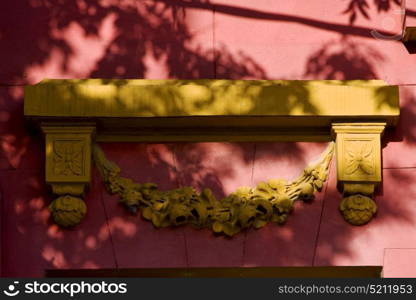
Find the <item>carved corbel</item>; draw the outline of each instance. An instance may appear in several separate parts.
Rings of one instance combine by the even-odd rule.
[[[46,150],[46,164],[45,171],[46,183],[51,186],[52,193],[56,197],[49,206],[49,209],[55,222],[59,225],[65,227],[71,227],[79,224],[85,216],[87,211],[87,207],[83,199],[86,189],[89,185],[91,176],[91,148],[92,138],[96,128],[90,124],[77,126],[61,124],[42,124],[41,128],[45,136]]]
[[[332,123],[332,129],[333,133],[336,137],[337,177],[339,190],[343,193],[343,199],[340,204],[340,210],[345,220],[351,224],[356,225],[362,225],[368,223],[377,211],[377,205],[373,199],[375,189],[382,179],[381,164],[381,136],[387,123]]]

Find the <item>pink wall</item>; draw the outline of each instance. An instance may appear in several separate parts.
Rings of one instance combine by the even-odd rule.
[[[416,276],[415,254],[416,242],[416,186],[416,67],[416,54],[411,55],[399,41],[374,39],[370,30],[393,34],[400,33],[401,17],[394,1],[366,1],[369,5],[366,18],[355,6],[346,11],[350,0],[290,1],[261,0],[205,1],[64,0],[59,3],[51,0],[8,0],[0,3],[0,50],[2,61],[0,72],[0,122],[1,276],[42,276],[46,268],[184,267],[193,266],[384,265],[384,276]],[[298,204],[285,226],[270,225],[258,231],[250,230],[231,239],[213,236],[209,230],[198,231],[189,227],[157,230],[139,217],[131,216],[104,190],[100,179],[95,171],[87,203],[90,210],[83,224],[74,230],[62,230],[49,221],[47,205],[51,200],[43,181],[44,154],[41,140],[30,133],[23,120],[23,85],[36,83],[44,78],[82,78],[87,77],[116,78],[183,78],[326,79],[381,79],[400,86],[402,114],[398,129],[385,135],[383,150],[383,184],[378,193],[379,214],[371,223],[362,227],[349,226],[342,218],[337,209],[340,199],[333,170],[323,191],[312,204]],[[255,185],[258,181],[273,177],[293,178],[325,148],[325,144],[287,143],[202,143],[192,144],[102,144],[107,156],[122,166],[123,174],[139,181],[156,181],[161,188],[170,189],[181,185],[208,186],[220,197],[241,185]],[[416,20],[416,6],[410,13],[409,20]]]

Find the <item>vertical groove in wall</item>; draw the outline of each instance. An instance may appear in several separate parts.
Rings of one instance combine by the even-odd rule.
[[[251,172],[251,185],[254,186],[254,181],[253,183],[254,177],[254,169],[256,157],[257,148],[257,144],[255,142],[253,152],[253,158]]]
[[[176,186],[179,186],[177,187],[184,185],[184,182],[182,182],[181,178],[179,175],[179,171],[180,169],[178,165],[177,156],[177,144],[172,144],[170,148],[170,151],[172,156],[173,166],[173,170],[176,174],[175,183],[176,181]]]
[[[181,179],[181,176],[179,176],[179,171],[180,169],[178,165],[177,156],[177,144],[173,144],[173,145],[170,149],[170,150],[172,157],[174,172],[176,173],[176,177],[175,181],[177,186],[183,186],[184,184]],[[190,267],[189,265],[189,261],[187,243],[186,232],[184,228],[182,227],[183,228],[178,228],[180,231],[181,229],[184,242],[185,255],[185,259],[186,267]]]
[[[254,181],[253,183],[254,175],[254,169],[256,157],[257,148],[257,144],[255,143],[254,143],[252,160],[251,173],[250,186],[254,186]],[[242,264],[241,264],[244,268],[245,264],[246,246],[247,234],[247,230],[245,230],[244,235],[243,249],[242,258]]]
[[[330,177],[332,172],[334,168],[333,167],[335,164],[335,156],[334,154],[331,164],[326,182],[324,187],[322,199],[322,204],[317,231],[314,245],[312,261],[312,266],[315,266],[315,262],[316,258],[318,244],[319,242],[319,238],[322,222],[326,199],[327,194],[328,186],[330,183]],[[336,175],[337,174],[333,175],[336,176]]]
[[[182,230],[183,239],[184,241],[185,255],[185,259],[186,267],[190,267],[189,263],[188,254],[187,244],[186,233],[184,228],[180,228],[180,230]]]
[[[112,236],[112,232],[110,226],[109,219],[105,204],[104,205],[103,192],[105,192],[105,189],[102,185],[102,187],[99,191],[99,195],[101,204],[103,207],[106,222],[108,233],[109,231],[109,239],[111,246],[114,258],[114,260],[115,268],[118,269],[119,267],[116,250],[115,249],[115,245]],[[97,179],[95,171],[94,173],[93,180],[95,181],[94,184],[97,184]]]

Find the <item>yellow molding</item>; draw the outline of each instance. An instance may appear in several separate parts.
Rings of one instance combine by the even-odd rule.
[[[356,121],[386,122],[388,126],[394,126],[397,122],[399,114],[399,95],[397,86],[389,86],[379,80],[329,81],[235,80],[113,80],[91,79],[89,80],[45,80],[35,85],[25,87],[25,114],[28,118],[40,121],[95,122],[100,124],[98,135],[104,135],[106,140],[112,136],[129,136],[130,140],[138,129],[144,130],[143,139],[155,140],[146,130],[157,128],[159,136],[171,137],[191,129],[195,134],[186,134],[170,140],[180,140],[188,136],[198,136],[208,128],[213,129],[244,132],[253,129],[260,131],[286,131],[288,136],[293,135],[294,130],[303,130],[318,131],[317,140],[322,140],[321,132],[326,130],[325,136],[329,136],[331,122]],[[271,140],[276,134],[264,134],[264,140]],[[297,134],[297,140],[303,140],[302,135]],[[214,131],[209,136],[216,136]],[[240,139],[237,134],[234,139]],[[219,141],[224,137],[218,136]]]
[[[332,140],[328,130],[323,129],[321,130],[317,129],[312,131],[274,130],[270,130],[259,128],[238,130],[231,128],[226,128],[219,130],[215,130],[209,128],[199,128],[198,130],[176,129],[171,129],[157,130],[153,128],[148,130],[138,130],[133,134],[130,132],[115,132],[98,134],[96,137],[96,142],[186,142],[273,142],[291,142],[295,141],[312,142],[328,142]]]
[[[416,41],[416,27],[412,26],[407,26],[406,28],[405,26],[403,37],[403,42],[412,42]]]
[[[358,123],[333,123],[332,126],[332,131],[337,134],[345,133],[352,134],[356,133],[357,134],[364,134],[362,133],[369,134],[382,134],[387,124],[382,122],[366,123],[360,123],[356,122]]]
[[[97,80],[45,80],[38,84],[25,87],[25,114],[29,116],[102,117],[213,116],[275,115],[280,116],[374,116],[399,116],[397,86],[388,86],[382,81],[377,80],[349,81],[307,81],[215,80]],[[386,101],[387,94],[393,97]]]

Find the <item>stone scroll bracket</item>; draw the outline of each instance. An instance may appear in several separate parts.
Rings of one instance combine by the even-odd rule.
[[[50,186],[55,198],[49,207],[53,218],[56,223],[64,227],[71,227],[79,224],[85,216],[87,211],[87,207],[83,199],[90,182],[91,176],[91,146],[96,127],[91,124],[77,124],[79,125],[56,123],[43,123],[41,128],[45,136],[45,152],[46,156],[45,177],[46,183]]]
[[[340,210],[346,221],[354,225],[362,225],[368,223],[377,211],[377,206],[373,199],[375,189],[382,180],[381,155],[381,137],[386,126],[386,123],[332,123],[332,130],[335,137],[336,143],[337,180],[338,184],[338,188],[343,195],[343,199],[340,204]]]

